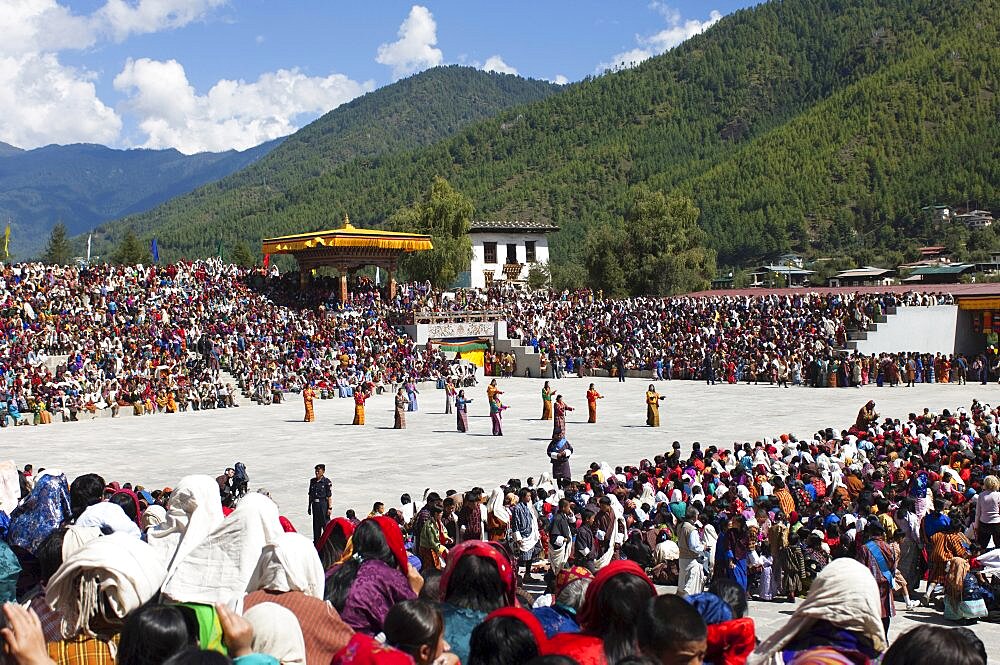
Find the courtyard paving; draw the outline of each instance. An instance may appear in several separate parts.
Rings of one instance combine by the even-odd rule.
[[[377,499],[394,506],[405,491],[419,501],[425,488],[462,490],[475,485],[490,488],[512,477],[536,476],[550,467],[544,452],[551,433],[551,423],[541,421],[540,379],[499,380],[505,405],[504,437],[491,437],[484,383],[466,392],[472,399],[469,434],[457,433],[454,415],[444,415],[444,393],[428,383],[420,386],[419,411],[407,414],[407,430],[392,430],[392,396],[384,395],[369,399],[366,427],[352,427],[353,399],[317,400],[315,423],[304,423],[301,400],[294,398],[286,404],[263,407],[244,401],[241,408],[137,417],[131,415],[47,426],[0,429],[0,455],[18,463],[65,470],[70,478],[86,471],[151,487],[170,486],[191,472],[217,475],[237,461],[246,463],[253,488],[267,488],[282,510],[300,530],[309,532],[306,492],[314,464],[324,462],[333,481],[335,514],[352,507],[363,517]],[[882,416],[902,417],[928,406],[935,411],[969,405],[974,398],[993,404],[1000,402],[1000,385],[922,385],[912,388],[816,389],[737,385],[708,386],[694,382],[656,382],[662,395],[661,428],[645,427],[644,380],[593,379],[601,393],[598,424],[587,424],[585,393],[590,380],[572,377],[551,382],[575,410],[568,416],[568,437],[576,451],[572,461],[575,476],[591,461],[605,461],[612,465],[631,464],[664,451],[677,439],[687,451],[693,441],[724,446],[790,432],[802,438],[829,426],[840,430],[852,424],[862,403],[874,398]],[[755,602],[752,610],[762,638],[788,618],[793,606]],[[904,613],[894,624],[892,635],[918,621],[941,622],[940,613],[925,609]],[[985,623],[976,628],[992,652],[1000,653],[1000,628]]]

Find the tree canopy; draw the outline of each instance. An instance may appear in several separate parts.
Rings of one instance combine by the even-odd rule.
[[[46,263],[56,265],[66,265],[72,262],[73,256],[73,250],[68,238],[66,226],[59,221],[51,230],[48,243],[41,259]]]
[[[667,295],[706,288],[715,271],[715,252],[705,247],[705,235],[698,225],[699,212],[690,199],[678,196],[669,196],[639,186],[632,194],[632,199],[621,223],[602,226],[588,237],[585,253],[585,263],[592,287],[603,289],[606,294],[618,297],[629,295]]]
[[[472,202],[442,178],[435,178],[426,194],[413,205],[400,210],[390,218],[390,228],[401,231],[427,234],[431,235],[434,249],[405,255],[401,263],[401,270],[407,278],[420,281],[428,280],[436,286],[447,287],[453,284],[460,273],[467,269],[472,256],[471,240],[468,233],[474,208]]]

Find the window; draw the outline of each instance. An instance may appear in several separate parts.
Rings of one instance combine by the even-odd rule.
[[[525,241],[525,247],[526,263],[536,263],[536,241]]]
[[[484,254],[484,264],[497,264],[497,242],[483,242]]]
[[[518,263],[517,258],[517,245],[514,243],[508,243],[506,246],[506,264],[514,264]]]

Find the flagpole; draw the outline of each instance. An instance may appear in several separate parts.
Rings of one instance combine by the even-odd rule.
[[[88,265],[91,259],[91,250],[92,234],[88,234],[86,261]]]

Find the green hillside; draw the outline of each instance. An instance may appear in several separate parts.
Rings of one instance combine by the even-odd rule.
[[[162,246],[183,255],[211,254],[220,235],[228,242],[323,227],[347,211],[357,224],[378,225],[397,209],[412,202],[438,174],[474,201],[478,217],[525,217],[556,222],[564,229],[554,238],[555,260],[572,260],[588,228],[601,223],[621,224],[630,188],[639,184],[691,193],[722,264],[749,261],[790,248],[813,252],[890,250],[923,230],[912,220],[922,205],[977,200],[984,207],[997,200],[997,29],[1000,16],[997,0],[784,0],[737,12],[674,50],[632,69],[585,80],[545,99],[464,128],[451,137],[422,148],[351,159],[311,178],[285,177],[303,165],[290,159],[275,174],[287,187],[252,182],[254,172],[288,154],[298,135],[251,169],[222,182],[244,181],[237,190],[211,186],[108,228],[113,239],[129,226],[148,236],[154,228]],[[319,153],[302,150],[295,159],[313,164]],[[895,230],[890,234],[871,233],[884,227]]]
[[[465,125],[491,116],[510,107],[537,101],[559,90],[558,85],[465,67],[451,66],[431,69],[369,93],[333,110],[287,138],[279,148],[250,167],[145,213],[127,218],[125,223],[145,237],[157,236],[162,257],[172,259],[212,253],[221,239],[230,246],[242,238],[258,242],[261,236],[246,233],[247,227],[268,228],[280,215],[286,199],[317,188],[321,176],[348,163],[357,168],[374,168],[385,154],[427,146],[456,132]],[[115,240],[121,236],[122,224],[109,224],[96,230],[94,240],[104,251],[108,249],[107,239]],[[342,208],[333,207],[316,216],[309,228],[320,228],[336,222],[343,216]],[[167,231],[180,221],[183,228],[178,232]]]
[[[30,150],[22,150],[0,142],[0,220],[12,223],[10,252],[21,259],[41,254],[51,229],[61,221],[71,234],[84,233],[97,225],[123,216],[148,210],[177,196],[242,169],[268,153],[282,141],[277,139],[241,152],[232,151],[186,155],[175,150],[117,149],[91,144],[50,145]]]

